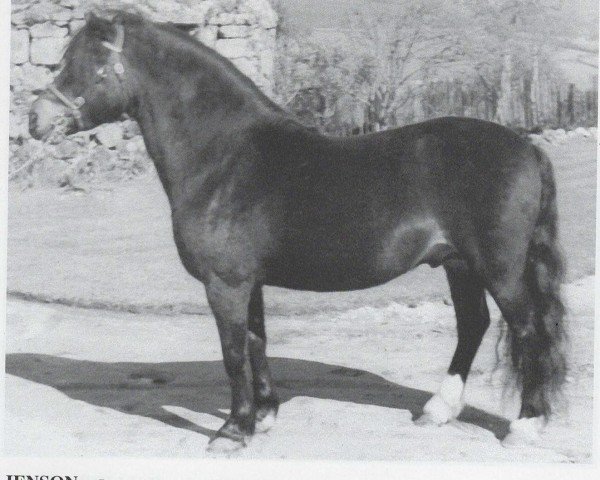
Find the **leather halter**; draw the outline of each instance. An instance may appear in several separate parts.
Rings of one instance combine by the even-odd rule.
[[[53,83],[46,88],[50,92],[68,108],[70,109],[72,115],[76,121],[79,128],[84,129],[80,108],[86,103],[85,97],[81,96],[71,100],[56,88]],[[118,54],[122,53],[124,44],[124,27],[120,24],[116,24],[116,35],[115,42],[111,43],[107,41],[103,41],[102,46]],[[124,65],[120,62],[115,62],[113,65],[113,69],[117,75],[120,80],[124,72]]]

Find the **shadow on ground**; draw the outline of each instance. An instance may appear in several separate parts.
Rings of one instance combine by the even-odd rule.
[[[55,388],[70,397],[93,405],[110,408],[123,413],[148,417],[172,426],[212,436],[214,431],[200,426],[165,410],[162,406],[178,406],[192,411],[227,418],[219,409],[229,408],[229,386],[221,361],[178,362],[170,363],[108,363],[76,360],[48,355],[23,353],[6,355],[6,373]],[[428,392],[399,385],[366,371],[311,361],[276,357],[270,359],[270,365],[283,404],[295,396],[302,396],[409,410],[415,419],[421,415],[423,406],[432,394]],[[467,405],[459,419],[491,431],[500,440],[508,434],[508,420]]]

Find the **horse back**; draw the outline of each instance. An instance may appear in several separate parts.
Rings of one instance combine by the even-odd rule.
[[[467,257],[475,264],[484,265],[483,249],[492,242],[499,240],[494,234],[499,231],[518,237],[529,234],[529,226],[539,207],[539,167],[531,146],[512,131],[493,123],[461,118],[443,118],[388,131],[356,137],[333,138],[302,132],[289,136],[276,157],[281,163],[269,167],[269,178],[276,178],[273,207],[275,253],[266,261],[268,274],[277,285],[318,290],[363,288],[383,283],[423,263],[436,266],[455,255]],[[498,221],[509,227],[498,229]]]

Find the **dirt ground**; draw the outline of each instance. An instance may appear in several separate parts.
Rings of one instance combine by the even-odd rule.
[[[6,454],[52,456],[122,456],[205,457],[208,438],[225,419],[229,398],[217,333],[200,288],[180,267],[172,242],[166,201],[154,177],[82,195],[46,191],[10,192],[8,260],[9,295],[6,332],[6,372],[5,447]],[[562,239],[570,266],[564,295],[569,307],[568,326],[571,338],[571,364],[564,405],[548,427],[540,445],[531,448],[505,449],[500,443],[517,411],[517,402],[504,388],[504,368],[495,369],[499,313],[492,307],[493,321],[473,366],[465,397],[468,405],[458,421],[442,427],[420,427],[412,422],[443,377],[455,347],[454,316],[442,273],[425,267],[379,288],[347,294],[310,294],[270,288],[266,293],[269,356],[283,402],[276,426],[267,434],[256,435],[249,446],[235,455],[246,458],[434,460],[512,462],[590,462],[592,449],[594,318],[595,146],[592,141],[549,148],[557,170]]]

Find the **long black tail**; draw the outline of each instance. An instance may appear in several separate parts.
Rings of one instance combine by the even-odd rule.
[[[513,366],[521,383],[528,382],[539,386],[541,396],[538,400],[543,414],[547,417],[552,411],[552,406],[561,390],[565,380],[567,370],[566,351],[566,337],[564,321],[566,311],[561,299],[561,286],[565,273],[565,265],[557,238],[557,220],[556,189],[552,165],[546,154],[539,147],[534,147],[540,164],[542,187],[540,211],[536,226],[529,247],[525,276],[528,289],[534,305],[533,322],[535,333],[531,338],[517,338],[514,334],[510,340],[511,355]]]

